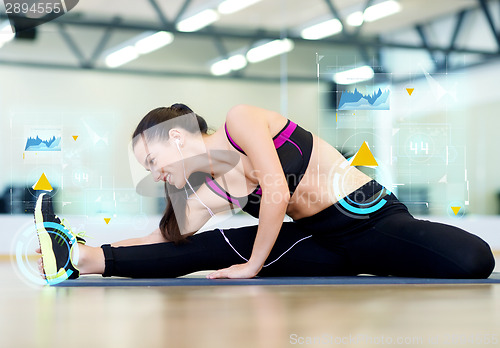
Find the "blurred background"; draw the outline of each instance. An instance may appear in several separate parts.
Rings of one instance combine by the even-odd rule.
[[[134,127],[149,110],[178,102],[186,103],[215,129],[221,125],[229,108],[242,102],[277,111],[331,143],[348,158],[354,156],[365,142],[378,164],[362,169],[388,187],[417,215],[456,220],[459,225],[479,218],[497,225],[496,215],[500,213],[499,139],[500,119],[497,112],[500,93],[497,80],[500,73],[500,3],[492,0],[313,0],[307,1],[291,0],[87,0],[73,2],[64,15],[36,26],[30,24],[35,16],[7,1],[0,5],[0,204],[1,219],[10,227],[0,232],[4,254],[15,229],[31,215],[36,197],[49,183],[58,214],[72,216],[78,227],[99,229],[112,224],[125,237],[130,229],[137,235],[156,224],[165,204],[162,197],[142,197],[136,193],[130,169],[128,149]]]

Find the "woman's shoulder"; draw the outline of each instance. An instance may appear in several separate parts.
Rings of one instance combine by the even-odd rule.
[[[251,123],[254,124],[262,123],[263,124],[269,125],[278,120],[279,121],[285,117],[277,112],[252,105],[246,104],[239,104],[232,107],[228,112],[226,116],[226,124],[229,128],[232,125],[236,126],[238,125]]]
[[[240,119],[248,115],[259,113],[261,113],[268,110],[266,110],[253,105],[245,104],[238,104],[230,108],[226,115],[226,122],[231,121],[235,119]]]

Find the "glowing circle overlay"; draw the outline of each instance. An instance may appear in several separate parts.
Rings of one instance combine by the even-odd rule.
[[[353,218],[360,219],[365,219],[369,218],[368,214],[374,213],[383,207],[388,201],[382,197],[393,194],[392,192],[386,188],[382,186],[382,188],[376,196],[370,202],[364,203],[357,202],[349,197],[350,193],[345,193],[342,187],[342,183],[347,174],[350,169],[347,169],[346,174],[342,175],[334,171],[332,180],[333,186],[333,192],[337,193],[336,197],[344,197],[337,200],[340,206],[346,210],[346,211],[338,209],[344,214]],[[340,169],[346,169],[350,164],[353,157],[350,157],[339,165]],[[335,166],[331,168],[335,171]],[[332,171],[329,176],[332,177]],[[366,198],[363,194],[363,200]]]
[[[30,228],[20,232],[20,238],[14,243],[15,256],[17,267],[24,279],[33,284],[40,285],[54,285],[68,279],[74,271],[72,270],[67,270],[64,274],[52,279],[43,279],[38,272],[31,267],[27,261],[28,257],[27,256],[28,252],[27,247],[33,239],[37,238],[36,233]],[[78,244],[76,238],[67,228],[60,224],[53,222],[44,222],[43,225],[45,229],[49,228],[55,230],[46,232],[57,235],[64,240],[65,245],[68,249],[68,258],[63,267],[66,268],[70,261],[72,246],[74,246],[73,251],[73,261],[76,265],[78,263],[79,255]]]

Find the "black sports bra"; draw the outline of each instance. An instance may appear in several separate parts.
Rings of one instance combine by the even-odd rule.
[[[309,164],[313,143],[313,137],[311,133],[305,130],[293,122],[288,120],[285,126],[273,139],[274,144],[290,190],[291,196],[300,182]],[[255,217],[259,216],[260,203],[262,192],[260,185],[246,197],[236,197],[231,195],[227,192],[208,174],[205,179],[205,183],[212,191],[232,204],[240,208],[244,211]],[[234,148],[246,155],[242,149],[233,141],[225,124],[225,130],[227,138]]]

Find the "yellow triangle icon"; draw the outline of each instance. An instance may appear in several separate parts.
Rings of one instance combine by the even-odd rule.
[[[414,90],[414,88],[406,88],[407,92],[408,92],[409,96],[411,96]]]
[[[75,141],[77,140],[78,136],[72,136]]]
[[[41,176],[35,185],[33,187],[34,191],[35,190],[52,191],[53,189],[46,176],[43,172]]]
[[[452,206],[451,208],[455,215],[456,216],[460,210],[462,208],[458,206]]]
[[[109,223],[111,219],[112,218],[104,218],[104,222],[105,220],[106,224],[110,224]]]
[[[366,140],[361,146],[360,148],[352,160],[350,165],[353,166],[378,166],[378,163],[376,161],[367,144]]]

